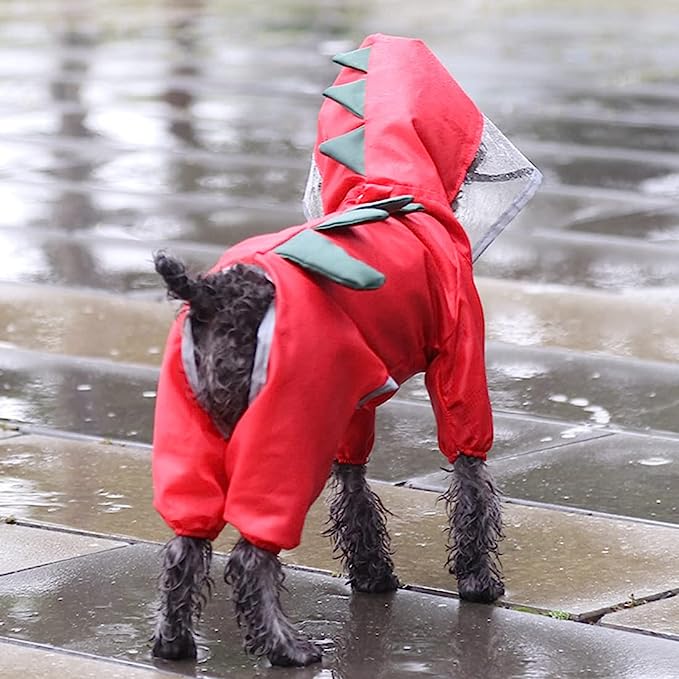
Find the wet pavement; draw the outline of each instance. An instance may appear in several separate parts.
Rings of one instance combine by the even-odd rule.
[[[482,108],[544,172],[546,182],[534,201],[479,262],[476,272],[488,326],[488,374],[495,411],[496,440],[489,463],[505,495],[507,594],[496,608],[461,604],[443,564],[445,515],[436,500],[448,481],[423,383],[416,377],[380,413],[370,475],[388,508],[399,576],[410,589],[385,597],[350,596],[322,533],[326,512],[324,497],[311,509],[302,546],[283,557],[291,565],[289,611],[326,650],[322,667],[275,671],[276,676],[322,679],[425,676],[679,678],[679,392],[679,85],[676,2],[664,0],[457,3],[430,0],[424,8],[398,0],[256,3],[197,0],[118,2],[107,0],[7,0],[0,7],[0,376],[0,516],[10,523],[0,526],[0,677],[53,677],[274,676],[270,669],[244,656],[221,582],[205,617],[199,664],[154,664],[148,651],[159,549],[169,532],[151,508],[149,446],[158,366],[172,313],[150,265],[153,251],[167,247],[200,270],[241,238],[301,221],[300,200],[321,92],[337,73],[328,55],[354,47],[366,32],[379,31],[424,37]],[[215,545],[223,555],[236,538],[228,529]]]

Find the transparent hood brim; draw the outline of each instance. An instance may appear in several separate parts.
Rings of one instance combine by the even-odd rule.
[[[472,249],[472,258],[475,262],[525,206],[536,192],[542,181],[542,174],[499,130],[489,119],[484,116],[484,127],[478,152],[467,173],[460,190],[452,204],[453,211],[469,237]]]
[[[468,235],[472,249],[472,260],[477,260],[488,247],[517,215],[534,195],[542,181],[542,174],[499,130],[489,119],[484,116],[484,126],[478,153],[467,172],[461,188],[451,206],[458,220]],[[303,210],[307,220],[324,217],[322,199],[322,178],[313,156],[303,198]]]

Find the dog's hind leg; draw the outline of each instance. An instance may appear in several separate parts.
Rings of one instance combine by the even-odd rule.
[[[212,551],[210,540],[180,536],[176,536],[165,545],[163,556],[163,568],[160,578],[161,603],[153,641],[153,656],[172,660],[196,658],[196,647],[194,635],[195,625],[212,590],[212,582],[209,573]]]
[[[334,495],[330,503],[330,516],[325,534],[331,538],[334,550],[339,556],[347,572],[352,589],[360,592],[373,593],[395,591],[400,584],[393,572],[390,543],[386,522],[387,511],[381,500],[370,488],[366,479],[366,464],[336,463],[333,470]]]
[[[281,563],[275,553],[259,548],[242,537],[232,551],[227,563],[224,576],[225,581],[231,587],[238,624],[244,631],[244,644],[246,651],[257,656],[266,655],[273,665],[284,666],[305,666],[321,660],[322,651],[296,629],[286,616],[281,606],[280,595],[283,588],[284,574]]]
[[[448,490],[443,496],[449,520],[448,566],[450,573],[456,576],[460,598],[468,601],[490,603],[504,594],[499,553],[499,544],[503,536],[499,493],[484,461],[470,456],[460,455],[454,463],[453,477]]]

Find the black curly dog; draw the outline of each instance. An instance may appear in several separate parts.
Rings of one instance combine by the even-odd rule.
[[[182,263],[161,252],[155,256],[155,268],[163,278],[172,297],[189,302],[194,339],[199,386],[198,399],[222,433],[228,436],[247,404],[258,327],[276,292],[270,281],[255,268],[239,264],[225,271],[191,278]],[[499,564],[498,544],[502,537],[500,502],[496,487],[483,461],[462,455],[455,461],[450,488],[444,495],[449,520],[448,569],[457,579],[460,598],[470,601],[490,603],[504,593]],[[273,665],[307,665],[320,660],[322,651],[296,629],[282,610],[280,600],[285,575],[277,555],[260,548],[241,538],[231,553],[223,576],[232,590],[237,621],[244,632],[244,649],[257,656],[267,656]],[[367,483],[365,465],[335,464],[333,471],[334,495],[330,505],[329,536],[342,562],[353,591],[371,593],[394,591],[400,585],[394,573],[386,522],[387,510]],[[165,546],[160,584],[161,602],[153,649],[154,656],[170,659],[196,658],[195,625],[214,585],[209,573],[212,551],[209,540],[177,536]]]

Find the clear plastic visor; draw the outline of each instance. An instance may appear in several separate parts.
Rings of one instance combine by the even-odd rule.
[[[489,119],[484,116],[484,126],[478,153],[469,168],[460,190],[451,206],[458,220],[468,235],[472,248],[472,260],[476,260],[523,208],[537,190],[542,180],[542,174],[499,130]],[[324,216],[321,197],[322,177],[312,157],[303,200],[304,213],[307,219],[315,219]]]

